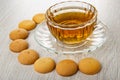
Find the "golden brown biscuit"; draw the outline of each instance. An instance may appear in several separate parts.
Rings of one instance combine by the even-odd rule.
[[[96,74],[97,73],[101,70],[101,66],[100,62],[95,59],[91,58],[85,58],[81,60],[80,59],[79,66],[79,70],[84,73],[90,75]]]
[[[68,59],[64,60],[63,60],[58,63],[56,67],[56,71],[59,75],[66,76],[70,76],[76,73],[78,69],[78,67],[76,63],[72,60]]]
[[[33,16],[33,21],[34,21],[38,24],[42,22],[44,19],[45,21],[45,14],[41,13],[37,14]]]
[[[55,64],[54,60],[48,57],[46,58],[39,58],[34,64],[34,70],[40,73],[46,73],[50,72],[55,68]]]
[[[16,29],[10,32],[9,36],[11,40],[22,39],[24,39],[28,37],[28,31],[24,29],[20,28],[22,29]]]
[[[11,51],[15,52],[19,52],[28,48],[28,44],[27,41],[26,41],[22,39],[19,39],[15,40],[11,42],[9,47]]]
[[[18,56],[18,60],[21,64],[28,65],[33,64],[39,57],[38,53],[34,50],[32,49],[26,49],[28,50],[24,50],[21,52],[20,53]]]
[[[30,20],[24,20],[19,23],[19,28],[21,28],[25,29],[29,31],[35,28],[36,27],[36,23],[34,21]]]

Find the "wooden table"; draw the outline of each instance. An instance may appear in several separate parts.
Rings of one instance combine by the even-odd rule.
[[[67,55],[59,55],[52,53],[47,52],[47,51],[38,45],[33,36],[34,34],[34,30],[30,32],[29,38],[27,40],[29,43],[29,48],[34,49],[39,52],[40,56],[43,57],[50,57],[52,58],[57,62],[55,63],[59,62],[59,61],[67,58],[72,59],[78,63],[79,60],[84,57],[88,57],[89,56],[97,59],[101,62],[102,66],[102,68],[101,72],[95,75],[86,75],[78,71],[77,74],[74,75],[70,77],[63,77],[58,75],[55,70],[47,74],[41,74],[34,71],[33,66],[33,65],[28,66],[20,64],[17,59],[18,54],[14,53],[9,50],[9,43],[12,41],[9,39],[9,35],[10,31],[17,28],[19,22],[25,19],[31,19],[34,14],[41,12],[45,12],[47,8],[57,2],[64,1],[66,0],[63,0],[18,0],[0,0],[0,80],[120,80],[120,34],[120,4],[120,0],[83,0],[89,2],[96,6],[97,9],[99,14],[98,15],[100,16],[98,16],[101,21],[108,26],[109,30],[109,35],[108,33],[109,38],[103,46],[92,52],[91,53],[93,54],[83,55],[85,54]]]

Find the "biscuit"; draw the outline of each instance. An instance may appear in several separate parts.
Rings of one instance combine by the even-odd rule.
[[[78,71],[78,66],[74,61],[69,59],[67,59],[60,61],[56,66],[56,71],[59,75],[64,76],[70,76],[74,74]]]
[[[42,13],[40,13],[33,16],[33,21],[34,21],[38,24],[42,22],[44,19],[45,21],[45,15]]]
[[[81,60],[80,59],[79,66],[79,70],[83,73],[90,75],[96,74],[97,73],[101,70],[101,66],[100,62],[95,59],[91,58],[85,58]]]
[[[19,55],[18,56],[18,60],[21,64],[28,65],[33,64],[39,57],[38,53],[34,50],[32,49],[29,49],[21,51]]]
[[[34,70],[40,73],[46,73],[50,72],[55,68],[55,64],[54,60],[48,57],[44,58],[39,58],[34,64]]]
[[[30,20],[24,20],[20,22],[18,26],[20,27],[18,28],[22,28],[27,30],[28,31],[29,31],[35,28],[36,27],[36,23],[34,21]]]
[[[24,29],[20,28],[22,29],[16,29],[10,32],[9,36],[11,40],[22,39],[26,39],[28,36],[28,31]]]
[[[28,44],[27,41],[26,41],[22,39],[19,39],[15,40],[11,42],[9,47],[11,51],[15,52],[19,52],[28,48]]]

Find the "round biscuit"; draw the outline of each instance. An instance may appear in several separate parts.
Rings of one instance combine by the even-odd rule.
[[[20,28],[18,29],[16,29],[10,32],[9,36],[11,40],[22,39],[26,39],[27,38],[29,33],[28,32],[27,30]]]
[[[41,13],[39,13],[33,16],[33,21],[34,21],[38,24],[42,22],[44,19],[45,21],[45,14]]]
[[[24,20],[20,22],[18,26],[20,28],[26,29],[28,31],[32,30],[36,27],[36,23],[34,21],[30,20]]]
[[[48,57],[44,57],[46,58],[39,58],[34,64],[34,70],[40,73],[46,73],[50,72],[55,68],[55,64],[54,60]]]
[[[70,76],[74,74],[78,71],[78,66],[74,61],[69,59],[67,59],[60,61],[56,66],[56,71],[59,75],[64,76]]]
[[[13,41],[12,41],[9,46],[10,50],[14,52],[19,52],[28,48],[28,44],[27,41],[26,41],[22,39],[18,39]]]
[[[98,73],[101,69],[101,65],[99,61],[95,59],[91,58],[85,58],[81,60],[80,59],[79,66],[79,70],[83,73],[90,75],[92,75]]]
[[[18,60],[21,64],[28,65],[33,64],[39,57],[38,53],[34,50],[32,49],[29,49],[21,51],[19,55],[18,56]]]

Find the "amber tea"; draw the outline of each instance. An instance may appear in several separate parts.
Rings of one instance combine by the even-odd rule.
[[[63,29],[57,28],[48,24],[48,26],[53,36],[58,40],[62,41],[63,43],[70,44],[74,44],[79,43],[84,40],[92,33],[94,29],[94,25],[95,23],[90,24],[92,25],[85,26],[81,26],[83,27],[77,26],[84,23],[91,19],[93,16],[93,15],[90,11],[89,13],[79,12],[66,12],[68,13],[64,13],[57,15],[53,18],[54,22],[58,23],[59,24],[64,25],[62,26],[58,26],[62,28],[66,28],[66,29]],[[68,28],[70,28],[69,30],[65,30]],[[76,28],[74,29],[71,28]]]

